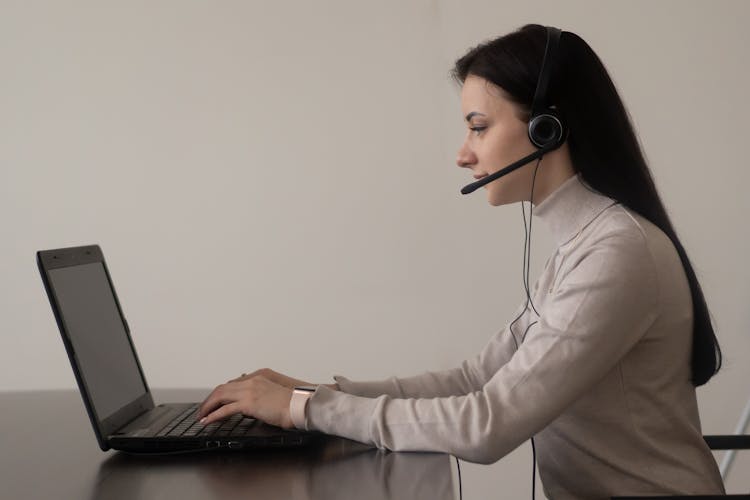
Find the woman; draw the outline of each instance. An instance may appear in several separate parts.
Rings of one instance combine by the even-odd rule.
[[[355,382],[336,376],[337,385],[321,385],[309,396],[291,390],[306,383],[266,369],[233,380],[215,389],[200,408],[205,424],[240,412],[286,428],[299,427],[339,435],[395,451],[416,450],[445,452],[473,462],[493,463],[531,437],[546,493],[551,498],[607,498],[612,495],[663,494],[716,494],[724,490],[713,456],[702,438],[695,391],[719,370],[721,355],[699,283],[658,195],[626,111],[604,66],[588,45],[574,33],[563,32],[553,57],[547,62],[548,30],[540,25],[530,25],[472,49],[457,61],[452,75],[462,84],[461,105],[468,129],[456,161],[478,180],[539,149],[529,140],[529,124],[541,73],[550,72],[546,103],[567,127],[558,144],[541,158],[483,186],[491,206],[530,201],[534,215],[549,227],[558,245],[533,289],[508,325],[492,338],[481,353],[453,370],[374,382]]]

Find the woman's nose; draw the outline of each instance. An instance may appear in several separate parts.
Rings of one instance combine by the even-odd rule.
[[[458,151],[456,163],[459,167],[468,168],[476,163],[476,156],[470,150],[467,146],[466,142],[464,142]]]

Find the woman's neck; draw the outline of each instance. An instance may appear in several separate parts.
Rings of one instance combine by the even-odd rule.
[[[576,174],[571,161],[567,143],[558,149],[547,154],[542,159],[542,163],[538,172],[537,178],[534,184],[533,200],[534,206],[542,203],[546,198],[566,181]]]

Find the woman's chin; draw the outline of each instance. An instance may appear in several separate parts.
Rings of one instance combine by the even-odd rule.
[[[497,193],[490,192],[488,194],[487,200],[491,206],[500,206],[510,204],[515,202],[517,200],[514,200]]]

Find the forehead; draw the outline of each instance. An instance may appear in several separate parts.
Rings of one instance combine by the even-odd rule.
[[[504,90],[485,79],[474,75],[469,75],[465,80],[461,90],[461,105],[462,115],[464,116],[473,111],[477,111],[489,115],[501,114],[512,109],[513,104],[505,95]]]

